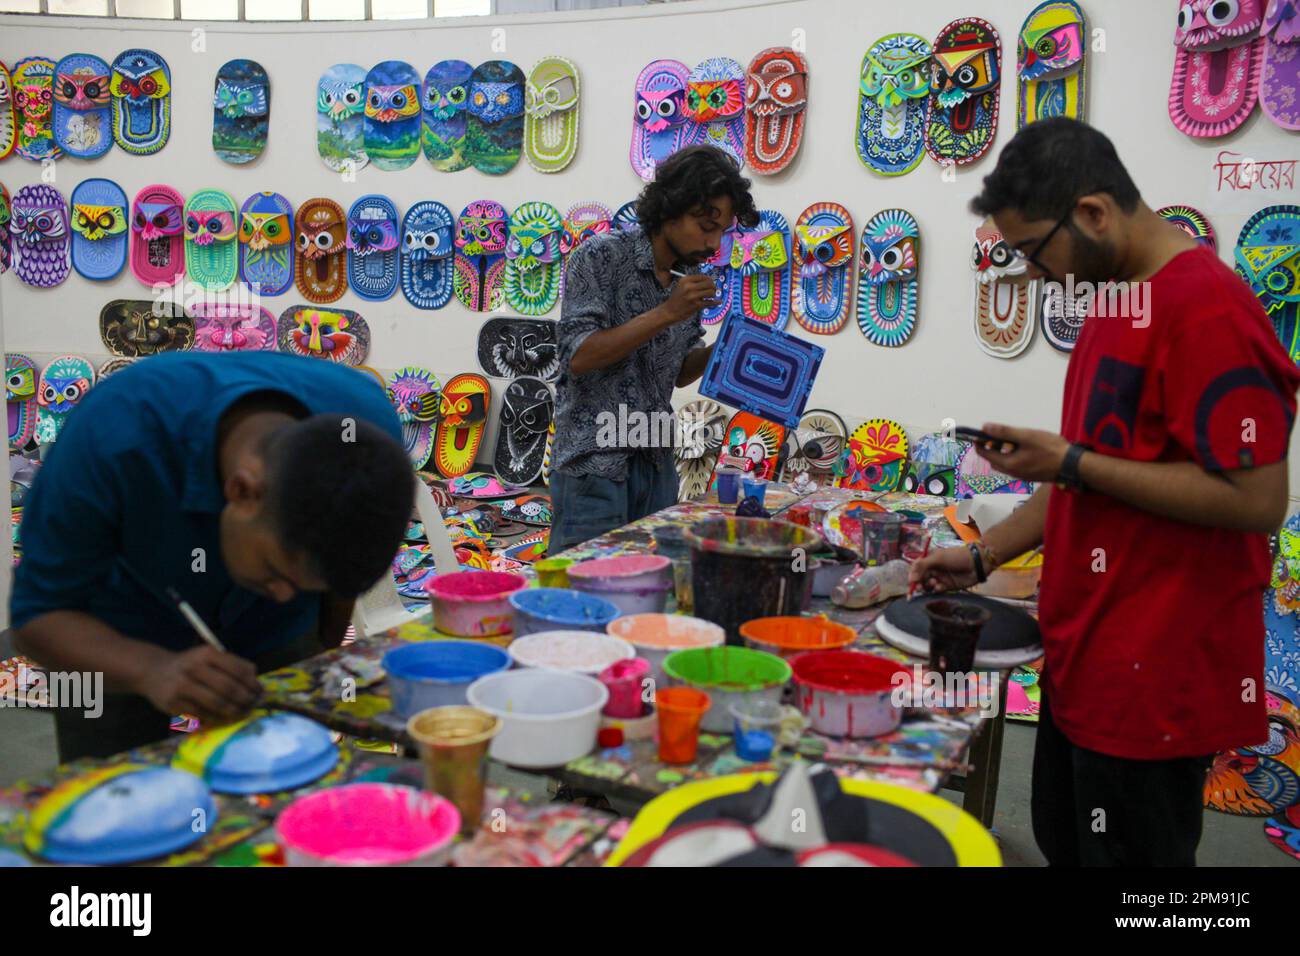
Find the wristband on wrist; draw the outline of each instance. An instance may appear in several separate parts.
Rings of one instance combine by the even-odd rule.
[[[1062,461],[1056,480],[1057,484],[1064,489],[1075,491],[1085,491],[1086,487],[1080,475],[1079,464],[1082,455],[1090,449],[1080,443],[1072,443],[1067,451]]]
[[[988,576],[980,550],[979,542],[972,542],[967,546],[972,556],[973,566],[977,581],[977,583],[983,583],[988,580]]]

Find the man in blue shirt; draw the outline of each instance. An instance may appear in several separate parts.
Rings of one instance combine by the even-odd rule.
[[[328,362],[279,354],[240,352],[224,354],[174,353],[137,362],[91,390],[65,423],[25,502],[22,547],[10,604],[18,650],[52,671],[102,672],[110,694],[97,720],[70,709],[55,710],[61,760],[106,755],[166,737],[169,715],[185,712],[218,722],[239,717],[255,703],[260,688],[255,674],[340,644],[356,597],[387,572],[411,514],[415,479],[401,442],[400,424],[385,394],[367,375]],[[226,654],[202,642],[168,597],[171,588],[193,607],[225,646]]]

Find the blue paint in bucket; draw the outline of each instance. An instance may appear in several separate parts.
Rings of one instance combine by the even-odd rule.
[[[523,589],[510,595],[509,602],[514,610],[514,634],[516,639],[528,634],[554,630],[577,630],[604,633],[606,625],[619,616],[621,611],[614,603],[592,594],[564,588],[539,588]]]
[[[483,676],[508,669],[513,661],[507,651],[495,645],[470,641],[438,640],[406,645],[386,652],[381,663],[386,673],[395,711],[404,719],[427,708],[465,704],[468,685]]]

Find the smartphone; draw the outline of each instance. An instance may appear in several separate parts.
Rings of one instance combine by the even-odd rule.
[[[1006,440],[996,438],[981,430],[963,426],[958,426],[953,433],[956,439],[987,448],[997,447],[1006,452],[1013,451],[1018,447],[1016,443]]]

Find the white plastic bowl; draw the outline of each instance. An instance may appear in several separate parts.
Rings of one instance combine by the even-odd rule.
[[[606,634],[572,630],[554,630],[527,635],[512,642],[508,649],[517,666],[525,668],[546,668],[595,675],[617,661],[635,657],[635,649],[626,641]]]
[[[593,677],[568,671],[538,668],[527,668],[502,672],[481,678],[469,686],[467,693],[467,703],[502,718],[503,727],[490,744],[490,757],[504,763],[525,768],[543,768],[561,766],[592,751],[595,747],[602,711],[608,700],[608,689]]]

